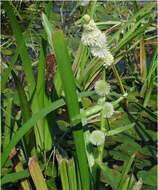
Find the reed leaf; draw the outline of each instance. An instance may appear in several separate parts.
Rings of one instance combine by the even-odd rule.
[[[130,170],[132,164],[136,154],[133,154],[127,162],[125,162],[122,173],[120,177],[120,179],[119,183],[117,187],[117,190],[122,190],[123,187],[125,182],[127,179],[129,170]]]
[[[18,94],[20,104],[21,112],[23,120],[23,123],[26,123],[29,118],[30,120],[31,114],[29,104],[27,100],[27,98],[24,90],[20,81],[13,70],[11,71],[13,72],[11,72],[14,79],[14,80]],[[27,156],[30,156],[31,151],[33,148],[35,144],[34,139],[34,135],[32,130],[31,130],[27,132],[22,140],[24,147],[25,152]]]
[[[1,166],[3,167],[9,155],[9,154],[11,151],[15,146],[21,139],[33,126],[34,125],[36,124],[38,120],[44,117],[49,113],[55,110],[63,105],[64,105],[64,101],[65,100],[61,99],[57,101],[56,101],[53,103],[52,103],[48,106],[44,108],[40,111],[32,116],[20,129],[16,132],[14,136],[11,140],[9,144],[6,148],[4,152],[2,153],[1,160]]]
[[[12,117],[11,119],[13,104],[13,99],[8,99],[7,102],[7,106],[5,114],[5,119],[4,134],[3,149],[4,151],[5,149],[8,145],[10,141],[11,134],[11,130],[10,125],[11,127],[11,123]]]
[[[77,94],[76,95],[76,90],[74,77],[72,71],[70,59],[67,48],[65,39],[62,31],[58,31],[53,33],[53,45],[57,62],[64,91],[69,115],[71,124],[72,127],[76,126],[78,123],[78,125],[77,129],[73,131],[74,140],[76,148],[77,155],[79,166],[81,176],[82,186],[83,189],[87,190],[90,188],[90,184],[88,168],[87,160],[86,155],[84,138],[83,133],[82,125],[80,120],[73,120],[74,117],[80,113],[80,111]]]

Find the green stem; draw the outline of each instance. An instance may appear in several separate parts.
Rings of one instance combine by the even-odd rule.
[[[144,101],[143,106],[146,107],[150,99],[151,94],[154,87],[153,82],[152,80],[151,83],[149,87],[149,89],[146,93]]]
[[[112,69],[115,75],[117,80],[118,80],[120,86],[121,92],[124,96],[125,92],[121,79],[117,70],[114,64],[112,66]],[[128,106],[128,100],[126,98],[125,102],[127,108]]]
[[[101,111],[101,130],[104,134],[106,131],[105,124],[106,120],[105,120],[103,111]],[[104,148],[104,144],[103,144],[98,147],[99,153],[99,161],[101,161],[102,163],[103,158]]]
[[[93,19],[96,6],[97,0],[94,0],[92,1],[91,2],[90,14],[90,18]]]

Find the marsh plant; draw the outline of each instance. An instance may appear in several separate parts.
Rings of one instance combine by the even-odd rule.
[[[156,189],[157,183],[156,147],[157,97],[156,93],[157,83],[157,47],[155,43],[157,37],[155,20],[156,16],[155,3],[151,2],[144,4],[140,4],[135,1],[131,2],[103,1],[99,2],[95,1],[30,1],[21,1],[17,2],[7,1],[2,1],[2,15],[4,19],[2,26],[2,76],[1,80],[2,96],[2,136],[1,177],[2,189],[47,190],[126,190],[145,190]],[[147,62],[147,51],[150,44],[152,48],[152,54],[149,66]],[[123,72],[121,65],[124,61]]]

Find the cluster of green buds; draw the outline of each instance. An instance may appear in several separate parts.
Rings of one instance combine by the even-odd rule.
[[[84,26],[83,24],[84,29],[81,40],[83,44],[88,46],[90,51],[91,52],[93,56],[100,58],[104,66],[109,66],[113,63],[114,59],[112,55],[107,46],[107,44],[106,35],[100,30],[98,28],[96,25],[96,24],[92,18],[91,20],[89,15],[84,15],[83,19],[85,23]]]

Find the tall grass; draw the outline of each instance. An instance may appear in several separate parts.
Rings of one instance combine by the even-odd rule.
[[[107,69],[103,68],[102,64],[98,58],[92,56],[88,48],[80,42],[78,49],[74,54],[70,54],[66,36],[62,30],[51,24],[51,10],[55,2],[40,2],[46,14],[42,13],[41,18],[43,29],[37,40],[40,48],[40,54],[37,69],[38,73],[36,82],[33,72],[31,58],[27,50],[26,41],[36,15],[33,15],[25,34],[23,34],[18,23],[18,19],[22,20],[23,16],[19,12],[14,4],[9,1],[3,1],[2,4],[7,15],[17,46],[17,48],[11,62],[2,76],[2,91],[4,91],[9,77],[13,78],[18,96],[20,111],[17,116],[13,117],[13,108],[15,101],[11,98],[7,97],[3,106],[5,120],[4,133],[2,140],[2,149],[1,166],[3,170],[2,179],[2,185],[19,181],[21,186],[25,189],[33,189],[30,185],[30,178],[36,189],[43,189],[47,190],[49,187],[56,190],[62,186],[62,190],[100,190],[107,183],[113,190],[139,190],[146,180],[138,178],[138,181],[133,177],[133,171],[140,157],[146,155],[151,157],[153,161],[156,160],[156,156],[154,146],[155,141],[143,119],[145,118],[154,125],[158,116],[150,108],[151,97],[156,85],[157,53],[157,46],[155,49],[148,72],[147,72],[145,39],[146,41],[146,32],[149,27],[154,21],[154,16],[149,20],[151,12],[154,6],[153,3],[149,3],[139,10],[136,2],[133,3],[134,11],[130,13],[130,17],[125,22],[119,21],[100,22],[96,25],[102,29],[106,29],[108,45],[115,59],[112,66]],[[113,73],[116,78],[109,80],[112,90],[103,102],[110,101],[115,110],[114,115],[109,119],[105,119],[102,106],[100,103],[101,98],[97,95],[95,91],[88,91],[94,88],[94,84],[100,77],[105,81],[107,73]],[[136,92],[137,77],[133,72],[134,67],[129,64],[130,71],[132,76],[120,76],[118,68],[118,62],[127,55],[130,61],[130,54],[139,43],[141,70],[139,77],[141,88],[140,92]],[[48,48],[48,44],[56,58],[57,70],[54,75],[51,97],[46,92],[46,82],[45,77]],[[104,2],[91,1],[89,4],[79,9],[83,14],[88,13],[92,19],[97,20],[101,19],[96,14],[98,10],[101,12],[103,7],[98,6]],[[100,130],[105,135],[105,142],[98,147],[94,146],[90,139],[92,130]],[[15,69],[13,69],[19,55],[21,59],[27,83],[25,89],[21,82]],[[117,143],[117,139],[120,138],[120,133],[133,139],[126,142],[129,146],[129,150],[122,156],[122,146]],[[111,153],[112,148],[122,162],[121,157],[129,158],[127,160],[123,160],[122,165],[114,169],[114,163],[117,159]],[[13,151],[19,142],[22,142],[22,154],[17,154],[13,156]],[[121,25],[114,34],[110,35],[106,25],[118,26]],[[62,126],[58,125],[59,117],[62,117],[61,112],[65,114],[67,121],[62,122]],[[82,18],[74,22],[78,28],[82,26]],[[81,2],[77,2],[76,6],[71,13],[72,15],[78,8]],[[142,153],[140,149],[147,145],[147,151]],[[12,119],[15,123],[12,135]],[[60,179],[58,184],[56,184],[56,178]],[[152,143],[153,147],[148,146],[148,143]],[[55,170],[59,175],[52,174]],[[139,148],[133,149],[133,144]],[[115,144],[108,145],[109,141]],[[63,7],[60,10],[62,16]],[[121,148],[116,150],[114,146]],[[18,169],[13,172],[14,167]],[[57,162],[54,162],[55,155]],[[136,97],[141,95],[141,99]],[[61,142],[66,142],[63,146]],[[24,169],[27,164],[28,169]],[[123,105],[125,100],[126,107]],[[127,78],[130,82],[126,82]],[[52,163],[53,167],[49,167]]]

